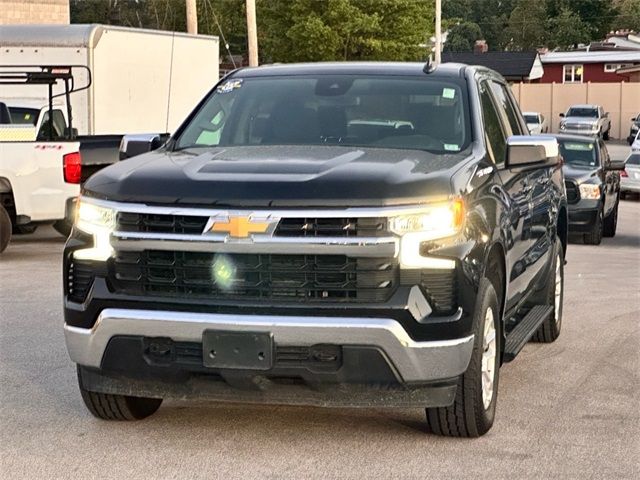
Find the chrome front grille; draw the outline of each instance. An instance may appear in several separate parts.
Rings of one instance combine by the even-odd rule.
[[[321,217],[309,218],[299,217],[301,218],[284,218],[279,221],[274,233],[274,237],[379,237],[387,234],[387,219],[383,217],[373,217],[351,218],[343,217],[325,218]],[[124,212],[118,212],[117,217],[117,231],[133,233],[155,233],[199,235],[203,233],[209,219],[207,216]]]

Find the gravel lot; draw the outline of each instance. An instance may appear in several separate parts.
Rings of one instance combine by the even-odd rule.
[[[60,256],[64,241],[49,227],[40,228],[34,235],[17,236],[0,261],[0,478],[266,478],[640,478],[640,328],[640,200],[621,201],[618,234],[597,247],[571,243],[567,258],[565,308],[562,334],[556,343],[549,345],[529,344],[515,361],[502,369],[496,425],[487,436],[476,440],[445,439],[424,434],[424,412],[419,409],[328,409],[178,402],[166,402],[155,416],[138,423],[106,423],[92,418],[83,406],[77,388],[74,367],[66,355],[62,329]],[[613,145],[612,156],[623,156],[626,147]]]

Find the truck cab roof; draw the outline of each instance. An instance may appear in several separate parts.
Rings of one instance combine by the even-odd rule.
[[[313,74],[343,74],[347,75],[368,74],[393,75],[424,75],[425,62],[318,62],[314,63],[270,64],[257,67],[242,68],[235,71],[231,76],[249,77],[302,75]],[[427,74],[432,76],[463,77],[466,68],[481,68],[455,63],[445,63],[436,66]]]

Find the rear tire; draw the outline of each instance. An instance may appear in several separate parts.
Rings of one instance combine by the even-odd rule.
[[[614,207],[611,212],[604,220],[603,233],[604,237],[608,237],[610,238],[615,236],[617,228],[618,212],[619,202],[619,198],[616,198],[616,201]]]
[[[139,397],[100,393],[89,391],[83,388],[79,371],[78,374],[78,380],[80,392],[85,405],[92,415],[102,420],[123,421],[141,420],[151,415],[157,411],[162,403],[162,399]]]
[[[556,248],[554,254],[554,260],[550,267],[548,276],[544,286],[540,294],[539,303],[545,305],[554,306],[553,315],[542,323],[532,338],[533,342],[548,343],[554,342],[559,337],[562,323],[564,288],[564,254],[562,245],[559,237],[556,237]]]
[[[594,224],[590,233],[584,234],[584,244],[598,245],[601,243],[603,235],[603,222],[604,224],[603,215],[603,211],[602,206],[598,212],[596,217],[596,221]]]
[[[492,284],[486,279],[482,279],[477,298],[477,305],[473,319],[475,340],[471,360],[465,373],[459,378],[454,403],[448,407],[426,408],[427,427],[430,432],[438,435],[454,437],[478,437],[489,431],[494,421],[498,390],[501,344],[500,324],[500,309],[496,293]]]
[[[4,206],[0,205],[0,253],[2,253],[7,247],[10,241],[12,233],[12,226],[10,217]]]
[[[603,140],[608,141],[610,138],[610,129],[608,129],[603,135]]]

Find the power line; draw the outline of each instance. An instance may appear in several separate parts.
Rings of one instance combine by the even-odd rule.
[[[234,69],[237,68],[234,58],[230,50],[230,46],[226,40],[222,29],[210,0],[206,0],[206,4],[208,5],[207,11],[210,8],[214,20],[217,26],[226,50],[231,61],[233,65]]]

